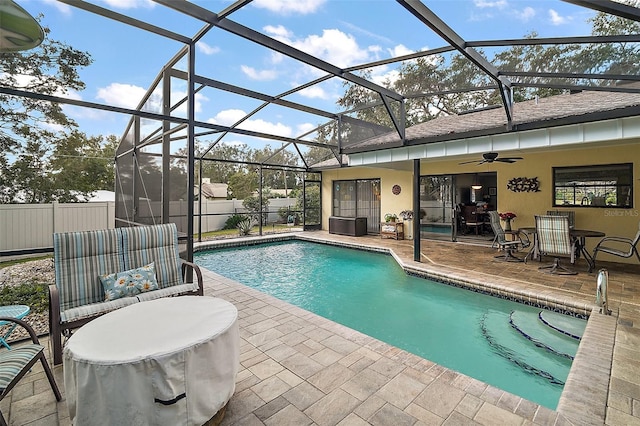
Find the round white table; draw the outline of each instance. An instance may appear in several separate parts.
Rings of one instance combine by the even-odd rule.
[[[201,425],[208,421],[228,402],[234,391],[239,362],[239,336],[236,307],[223,299],[203,296],[182,296],[142,302],[124,307],[93,320],[76,331],[67,342],[63,354],[66,397],[71,419],[74,425]]]

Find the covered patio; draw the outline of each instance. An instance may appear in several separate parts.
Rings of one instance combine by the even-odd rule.
[[[637,280],[640,266],[605,262],[598,265],[609,269],[609,294],[612,317],[593,313],[556,412],[416,356],[205,270],[205,293],[230,301],[238,307],[241,342],[240,369],[235,393],[226,409],[222,425],[283,425],[498,424],[611,424],[636,424],[639,420],[638,404],[640,384],[639,363],[640,285]],[[296,235],[303,238],[357,246],[367,246],[388,249],[408,268],[467,281],[495,292],[525,294],[549,304],[581,306],[590,313],[595,301],[595,274],[582,273],[575,276],[551,276],[538,271],[539,262],[507,263],[494,258],[496,252],[485,247],[451,242],[425,241],[422,262],[414,262],[412,241],[396,241],[372,236],[355,238],[314,231]],[[65,402],[56,403],[42,371],[35,369],[3,402],[3,411],[11,424],[68,425],[69,419]],[[54,370],[58,383],[62,385],[62,365]]]

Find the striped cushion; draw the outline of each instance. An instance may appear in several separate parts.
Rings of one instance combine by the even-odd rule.
[[[542,216],[535,216],[536,224],[536,229],[539,251],[545,254],[572,255],[572,245],[568,220],[567,216],[558,216],[544,215]]]
[[[137,297],[124,297],[112,301],[90,304],[77,307],[62,311],[60,312],[61,323],[63,323],[76,320],[95,316],[138,302]]]
[[[11,350],[3,351],[0,355],[0,391],[4,391],[14,378],[23,370],[25,366],[39,354],[44,348],[43,346],[36,344],[29,344],[12,348]]]
[[[54,248],[55,279],[60,295],[60,307],[61,311],[93,303],[104,301],[104,292],[97,275],[126,270],[121,248],[119,229],[109,229],[104,230],[61,233],[53,234]]]
[[[177,285],[183,284],[181,273],[181,260],[179,256],[177,229],[174,223],[160,225],[120,228],[122,232],[125,269],[134,269],[155,262],[157,283],[161,289]]]

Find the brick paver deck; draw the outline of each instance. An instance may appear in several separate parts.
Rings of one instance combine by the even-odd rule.
[[[533,424],[548,425],[577,424],[640,425],[640,267],[620,264],[601,264],[609,269],[609,298],[613,315],[606,316],[595,313],[591,316],[557,410],[553,411],[394,347],[205,270],[205,293],[231,301],[238,307],[241,339],[240,369],[235,393],[228,405],[222,425],[318,425],[323,426],[394,425],[516,425]],[[586,273],[586,265],[580,262],[575,267],[581,272],[575,276],[551,276],[538,271],[539,262],[509,263],[494,258],[496,252],[486,247],[455,243],[422,241],[420,262],[413,262],[413,242],[382,239],[370,236],[357,238],[332,235],[321,231],[303,234],[309,238],[389,249],[406,268],[488,286],[498,292],[505,291],[536,298],[561,306],[591,310],[595,297],[596,273]],[[2,412],[12,425],[69,425],[70,421],[65,402],[57,403],[40,368],[34,368],[1,404]],[[62,366],[53,369],[63,393]]]

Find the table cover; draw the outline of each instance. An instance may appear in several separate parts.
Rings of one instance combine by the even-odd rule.
[[[142,302],[119,309],[94,320],[77,330],[68,341],[63,355],[66,396],[71,419],[76,426],[90,425],[202,425],[227,403],[234,391],[239,362],[239,338],[236,307],[230,303],[218,298],[198,296],[182,296]]]

